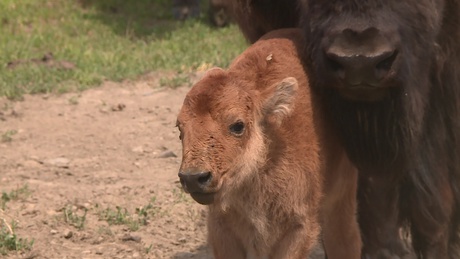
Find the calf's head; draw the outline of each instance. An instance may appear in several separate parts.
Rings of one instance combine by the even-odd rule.
[[[233,75],[221,69],[212,69],[191,90],[187,95],[177,119],[177,125],[180,131],[180,137],[183,149],[182,163],[178,174],[183,189],[191,195],[194,200],[201,204],[210,204],[241,188],[250,184],[265,161],[267,150],[267,140],[263,129],[269,124],[277,127],[290,112],[293,106],[293,101],[297,86],[297,81],[293,78],[287,78],[266,87],[261,91],[255,90],[255,83],[238,79],[238,75]]]
[[[321,87],[334,88],[344,97],[349,100],[373,102],[381,100],[389,95],[391,91],[403,91],[414,90],[426,93],[429,82],[429,70],[436,57],[438,46],[437,40],[441,32],[444,10],[444,0],[340,0],[302,0],[303,16],[303,26],[309,38],[309,44],[308,48],[311,61],[307,62],[311,68],[312,76]]]

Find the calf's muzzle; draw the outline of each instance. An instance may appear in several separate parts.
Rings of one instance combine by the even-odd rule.
[[[207,205],[212,203],[214,199],[214,193],[209,191],[209,189],[213,177],[211,171],[189,170],[184,170],[178,173],[180,180],[181,184],[185,192],[190,193],[190,194],[194,200],[201,204]]]

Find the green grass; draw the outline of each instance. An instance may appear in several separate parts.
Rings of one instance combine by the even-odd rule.
[[[7,206],[6,206],[8,202],[17,200],[21,199],[25,199],[31,195],[32,191],[29,189],[27,184],[26,184],[21,187],[19,187],[9,192],[7,192],[3,191],[1,196],[0,199],[0,209],[5,210]]]
[[[0,223],[0,255],[7,255],[9,251],[17,251],[30,250],[33,246],[35,240],[30,241],[26,239],[18,237],[16,233],[15,234],[16,223],[14,222],[9,226],[4,219]]]
[[[7,255],[11,251],[18,251],[29,250],[33,247],[34,240],[30,241],[26,239],[18,237],[15,230],[17,226],[17,222],[13,220],[10,225],[3,217],[0,217],[0,255]],[[22,199],[25,199],[30,196],[32,192],[29,188],[27,184],[24,185],[8,192],[2,191],[0,198],[0,216],[2,216],[4,211],[7,209],[7,204],[10,202]]]
[[[17,130],[8,130],[4,132],[1,135],[0,141],[3,142],[11,142],[13,140],[13,136],[17,134]]]
[[[176,88],[180,86],[186,85],[190,85],[190,79],[187,73],[184,73],[180,72],[178,73],[172,77],[164,77],[160,79],[160,86],[165,87]]]
[[[194,202],[190,196],[186,193],[184,191],[181,187],[177,187],[177,188],[172,189],[172,193],[174,198],[174,202],[175,204],[182,203],[192,203]]]
[[[72,205],[68,205],[64,207],[63,212],[64,221],[69,224],[80,230],[84,228],[86,220],[87,213],[87,209],[84,209],[84,212],[79,215],[76,210],[74,210]]]
[[[134,213],[129,213],[128,209],[117,206],[113,209],[109,207],[99,212],[99,216],[101,220],[105,220],[111,225],[124,225],[128,227],[132,231],[137,231],[140,227],[148,224],[149,218],[156,216],[160,212],[160,208],[156,203],[156,197],[152,197],[150,201],[147,205],[136,208]]]
[[[135,79],[141,75],[156,70],[192,71],[201,65],[208,64],[224,67],[245,48],[246,44],[235,25],[221,29],[215,29],[209,25],[203,11],[203,15],[200,19],[183,22],[173,21],[171,17],[171,0],[138,0],[134,1],[116,0],[1,0],[0,5],[0,69],[0,95],[18,99],[23,93],[61,92],[81,90],[98,85],[105,80],[119,81],[125,79]],[[52,53],[51,63],[39,61],[48,53]],[[178,82],[171,82],[174,86]]]

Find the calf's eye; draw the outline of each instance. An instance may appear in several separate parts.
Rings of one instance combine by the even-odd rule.
[[[239,121],[238,122],[231,124],[229,128],[230,132],[236,136],[241,136],[243,133],[245,126],[243,122]]]

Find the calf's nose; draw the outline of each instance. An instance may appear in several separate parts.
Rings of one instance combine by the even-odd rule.
[[[197,193],[206,192],[206,188],[210,185],[212,179],[212,175],[211,172],[207,171],[205,172],[201,171],[197,172],[187,172],[181,171],[178,175],[180,179],[181,184],[185,191],[189,193]]]

